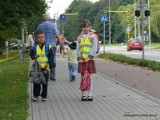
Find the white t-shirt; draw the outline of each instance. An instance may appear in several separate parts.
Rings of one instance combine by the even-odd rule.
[[[34,46],[34,40],[32,35],[31,33],[28,37],[28,40],[29,46]]]

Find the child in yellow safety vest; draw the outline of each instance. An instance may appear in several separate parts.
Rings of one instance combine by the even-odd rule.
[[[95,33],[91,32],[90,33],[91,28],[91,24],[89,20],[88,19],[84,19],[81,24],[82,29],[82,33],[78,36],[77,41],[77,47],[78,65],[78,72],[81,73],[81,82],[80,87],[82,92],[82,96],[81,101],[93,101],[92,92],[92,81],[90,77],[91,74],[96,73],[95,65],[94,60],[95,54],[96,56],[97,48],[97,39]]]
[[[49,69],[55,67],[55,57],[53,53],[53,48],[49,43],[45,43],[45,36],[43,32],[41,31],[37,31],[35,34],[36,42],[37,43],[33,46],[31,51],[30,54],[32,60],[36,60],[40,65],[43,71],[46,82],[46,84],[35,84],[34,82],[33,88],[33,92],[34,96],[33,96],[32,100],[37,101],[40,95],[42,97],[42,101],[46,101],[47,99],[48,79],[49,81]],[[42,91],[41,89],[42,86]]]

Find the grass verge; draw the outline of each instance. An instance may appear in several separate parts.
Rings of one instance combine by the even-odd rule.
[[[132,65],[136,65],[141,67],[145,67],[154,71],[160,71],[160,62],[159,62],[148,60],[137,59],[128,57],[124,55],[112,54],[113,53],[108,53],[106,54],[101,54],[97,57],[104,59],[108,59],[122,63],[126,63]]]
[[[160,49],[160,43],[151,43],[151,47],[153,47],[155,49]]]
[[[11,58],[18,55],[18,50],[9,50],[8,53],[8,57]],[[1,56],[0,54],[0,60],[2,60],[6,59],[6,52],[3,52]]]
[[[26,120],[28,113],[28,100],[27,102],[28,96],[27,91],[28,83],[27,79],[28,67],[28,59],[23,62],[24,61],[20,61],[16,56],[16,58],[12,58],[11,60],[3,62],[0,62],[0,120]]]

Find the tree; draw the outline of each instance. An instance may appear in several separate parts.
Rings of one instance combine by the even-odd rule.
[[[81,0],[75,0],[77,1],[73,1],[66,11],[66,13],[73,13],[77,12],[78,14],[78,16],[67,16],[67,19],[65,23],[65,36],[70,40],[72,40],[73,37],[71,36],[75,36],[78,32],[79,34],[81,30],[80,22],[81,24],[82,19],[86,18],[90,20],[92,24],[93,29],[97,30],[99,34],[100,40],[103,40],[103,23],[100,22],[100,15],[103,14],[104,14],[104,10],[109,10],[109,0],[100,0],[100,1],[93,4],[87,1]],[[111,26],[112,36],[113,42],[123,42],[125,37],[125,32],[124,32],[120,30],[121,28],[119,24],[120,20],[120,18],[117,18],[117,14],[112,14],[111,17],[111,22],[112,28]],[[127,0],[119,0],[121,1],[114,0],[110,0],[111,4],[111,10],[118,10],[118,7],[121,5],[126,5],[129,3],[133,3],[133,1]],[[109,39],[108,36],[108,23],[106,23],[106,40]]]
[[[15,0],[17,1],[11,0],[3,0],[1,1],[0,2],[0,37],[0,42],[2,39],[4,40],[8,39],[6,40],[17,38],[20,34],[20,30],[23,22],[24,22],[29,25],[31,24],[32,27],[30,28],[34,28],[34,24],[35,26],[36,22],[39,22],[40,16],[45,13],[47,6],[44,0],[32,0],[34,1],[28,0]]]
[[[153,0],[149,3],[151,4],[151,9],[150,7],[151,11],[151,26],[152,40],[154,42],[160,42],[160,33],[159,35],[160,27],[160,20],[159,22],[160,18],[160,1],[158,0]]]
[[[103,40],[103,23],[100,22],[100,15],[103,14],[104,14],[104,11],[108,11],[109,9],[109,0],[101,0],[97,2],[94,4],[84,0],[77,0],[73,1],[66,11],[66,13],[78,13],[78,15],[76,16],[67,16],[67,19],[65,23],[65,35],[69,40],[73,40],[73,36],[76,36],[81,30],[81,26],[80,26],[82,19],[87,18],[91,21],[92,25],[93,28],[98,31],[100,39],[101,40]],[[111,31],[112,43],[118,43],[125,42],[127,39],[126,29],[128,25],[127,24],[127,13],[111,13]],[[151,27],[152,37],[152,41],[157,42],[159,42],[160,40],[160,33],[159,35],[160,27],[160,20],[159,22],[160,16],[160,1],[158,0],[153,0],[149,3],[151,3]],[[129,16],[131,31],[131,36],[134,36],[134,9],[135,3],[134,5],[134,0],[110,0],[111,4],[111,11],[129,11]],[[108,23],[106,23],[106,42],[107,42],[109,38],[108,37],[109,34],[108,29]],[[147,27],[149,26],[145,25],[145,29],[147,29]],[[108,13],[106,13],[106,14],[110,14]]]

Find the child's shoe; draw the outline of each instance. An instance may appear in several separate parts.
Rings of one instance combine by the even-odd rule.
[[[93,97],[92,96],[88,96],[88,101],[93,101]]]
[[[38,97],[36,96],[35,95],[32,99],[34,102],[38,101]]]
[[[47,100],[46,96],[44,99],[42,96],[42,101],[47,101]]]
[[[50,78],[50,80],[56,82],[56,79],[54,78]]]
[[[88,101],[88,98],[86,96],[82,96],[81,101]]]
[[[75,76],[73,75],[72,77],[72,81],[75,81]]]

